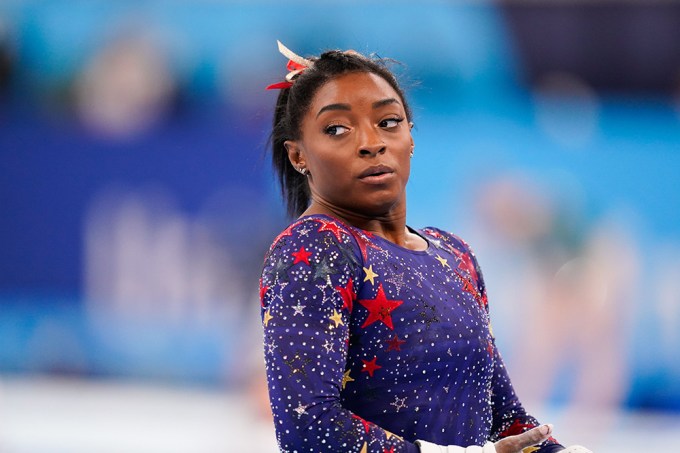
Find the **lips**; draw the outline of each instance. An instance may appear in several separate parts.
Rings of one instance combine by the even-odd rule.
[[[362,172],[359,176],[360,179],[363,179],[371,177],[377,177],[381,176],[385,174],[390,174],[395,172],[391,167],[384,165],[376,165],[368,168]]]

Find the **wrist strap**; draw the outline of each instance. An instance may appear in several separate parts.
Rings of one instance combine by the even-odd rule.
[[[493,443],[488,442],[483,446],[476,446],[462,447],[453,445],[443,446],[420,440],[418,440],[414,443],[419,447],[421,453],[496,453],[496,451]]]

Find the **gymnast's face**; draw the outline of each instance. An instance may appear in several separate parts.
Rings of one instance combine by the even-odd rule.
[[[400,95],[381,77],[372,73],[356,72],[346,74],[331,80],[318,89],[302,121],[300,139],[286,142],[289,159],[296,168],[307,168],[313,206],[339,214],[359,215],[366,217],[385,217],[405,210],[405,188],[410,172],[410,158],[414,145],[407,116]]]

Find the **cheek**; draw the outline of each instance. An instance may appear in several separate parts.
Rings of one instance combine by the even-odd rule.
[[[393,148],[398,160],[402,162],[410,163],[412,148],[410,139],[408,140],[400,139],[395,141]]]
[[[341,185],[343,181],[347,179],[351,173],[351,164],[350,159],[344,158],[340,149],[336,148],[317,153],[310,160],[310,170],[315,177],[313,180],[317,185],[332,186],[336,186]]]

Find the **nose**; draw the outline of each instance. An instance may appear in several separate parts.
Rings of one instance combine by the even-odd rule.
[[[384,153],[386,150],[386,145],[378,133],[375,131],[373,127],[366,127],[359,136],[359,142],[358,151],[360,156],[365,157],[372,156]]]

